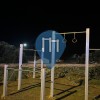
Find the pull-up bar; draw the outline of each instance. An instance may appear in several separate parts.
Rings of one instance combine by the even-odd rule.
[[[92,51],[93,50],[100,50],[100,49],[88,49]]]
[[[41,50],[29,49],[24,49],[22,50],[29,51],[41,51]]]
[[[3,97],[7,96],[7,86],[8,80],[7,82],[8,78],[8,70],[21,71],[23,71],[34,72],[30,70],[24,70],[20,69],[22,70],[13,68],[8,68],[8,65],[5,65],[4,68],[4,74],[3,87],[3,93],[2,97],[5,98]],[[41,89],[40,100],[44,100],[45,96],[45,68],[42,68],[40,74],[41,72]]]
[[[69,34],[82,33],[86,33],[86,48],[85,53],[86,51],[85,62],[85,100],[88,100],[88,76],[89,62],[89,43],[90,29],[88,28],[86,28],[86,31],[76,32],[72,32],[60,33],[63,34]],[[19,68],[20,70],[19,71],[19,76],[18,81],[19,79],[18,86],[19,84],[18,89],[19,91],[21,87],[21,75],[22,71],[20,71],[21,69],[22,61],[23,47],[22,43],[20,46],[20,56],[21,54],[19,61],[20,59],[19,64]],[[54,67],[52,67],[51,72],[51,91],[50,96],[53,97],[53,95],[54,89],[53,91],[54,87]],[[51,59],[51,63],[53,63],[50,65],[53,65],[55,57],[55,51],[54,53],[55,49],[54,51],[55,47],[55,42],[53,42],[52,49],[51,51],[53,51],[51,57],[52,55]],[[42,55],[41,53],[42,60],[44,58],[44,54],[43,56],[44,52],[44,46],[42,49]],[[53,32],[52,39],[55,40],[55,34],[54,36],[55,32]],[[41,68],[43,68],[43,62],[41,59]],[[44,92],[41,92],[41,96],[42,95],[43,95],[42,100],[44,99],[44,94],[42,94]],[[31,51],[34,51],[34,49],[32,50],[31,48]],[[42,82],[42,78],[41,76],[41,80]],[[40,75],[43,76],[44,78],[44,75]]]
[[[85,100],[88,100],[88,77],[89,63],[89,41],[90,33],[90,29],[88,28],[86,28],[86,31],[76,32],[70,32],[60,33],[61,34],[65,34],[63,35],[69,34],[73,34],[82,33],[86,33],[86,44],[85,49],[86,47],[85,54],[86,52],[85,61]],[[53,95],[54,89],[53,91],[54,87],[54,67],[52,67],[51,72],[51,91],[50,96],[53,97]],[[51,59],[52,62],[51,63],[52,65],[55,58],[55,49],[54,51],[55,47],[55,43],[53,46],[52,44],[52,52],[53,50],[51,57],[52,55],[52,61]],[[58,34],[58,33],[53,32],[52,34],[53,38],[52,36],[53,40],[55,40],[55,35]],[[44,45],[43,47],[43,53],[44,51]],[[74,39],[75,39],[75,38],[74,37]]]
[[[82,31],[78,32],[69,32],[59,33],[62,34],[73,34],[76,33],[74,34],[79,33],[86,33],[86,31]]]
[[[90,33],[90,29],[88,28],[86,28],[86,31],[76,32],[71,32],[59,33],[61,34],[65,34],[63,35],[69,34],[73,34],[82,33],[86,33],[86,45],[85,48],[86,46],[85,54],[86,52],[85,61],[85,100],[88,100],[88,75],[89,65],[89,43]],[[91,50],[96,50],[94,49],[90,49]]]

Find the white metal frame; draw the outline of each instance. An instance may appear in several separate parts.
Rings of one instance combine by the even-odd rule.
[[[23,51],[25,50],[37,52],[35,51],[42,51],[40,50],[28,49],[24,49],[24,45],[25,44],[20,44],[19,55],[19,65],[18,78],[18,90],[22,89],[21,88],[21,85],[22,81],[21,83],[22,75],[22,69],[21,71],[22,67],[23,55]],[[33,78],[35,78],[35,74],[36,70],[35,72],[36,68],[36,54],[34,52],[34,60],[33,73]]]
[[[23,44],[20,44],[20,48],[19,52],[20,50],[19,55],[19,65],[18,78],[18,90],[22,89],[21,88],[21,81],[22,77],[22,73],[21,69],[22,71],[22,66],[23,54]]]
[[[46,100],[44,99],[45,97],[45,68],[41,68],[41,89],[40,93],[41,91],[40,96],[41,94],[40,99],[41,100]]]
[[[4,98],[7,94],[7,85],[8,73],[8,69],[7,71],[8,65],[4,65],[4,76],[3,80],[4,78],[3,83],[3,96]]]
[[[42,47],[41,58],[41,78],[40,76],[41,82],[41,89],[40,93],[41,97],[40,95],[40,100],[44,100],[45,96],[45,75],[46,71],[45,73],[45,68],[43,68],[43,64],[44,54],[44,46]]]
[[[88,49],[91,50],[99,51],[100,49]]]
[[[86,52],[85,61],[85,100],[88,100],[88,83],[89,69],[89,43],[90,29],[88,27],[86,30],[86,49],[85,54]]]
[[[41,50],[28,49],[24,49],[22,50],[29,51],[34,51],[34,59],[33,72],[33,78],[35,78],[36,74],[35,76],[36,72],[35,74],[36,70],[35,72],[36,68],[36,52],[39,51],[42,53]],[[42,54],[41,53],[41,55],[42,55]]]
[[[45,68],[43,68],[43,60],[42,59],[44,59],[44,55],[43,57],[44,53],[44,48],[42,48],[42,52],[41,50],[27,49],[23,49],[23,44],[20,44],[20,48],[19,59],[19,68],[18,73],[19,71],[18,78],[18,90],[22,89],[21,88],[21,84],[22,72],[22,64],[23,54],[23,50],[26,50],[35,51],[36,54],[36,50],[37,51],[41,51],[41,57],[42,57],[41,62],[41,97],[40,95],[41,99],[42,100],[44,100],[45,92]],[[34,55],[34,61],[33,74],[33,78],[35,78],[36,66],[36,55],[35,53]],[[43,91],[44,91],[44,92],[43,93]]]
[[[85,55],[86,53],[85,58],[85,100],[88,100],[88,78],[89,64],[89,42],[90,32],[90,28],[86,28],[86,31],[76,32],[72,32],[62,33],[60,34],[65,34],[63,35],[68,34],[73,34],[82,33],[86,33],[86,42]]]
[[[34,61],[33,72],[33,78],[35,78],[35,74],[36,66],[36,51],[34,51]]]
[[[65,34],[80,33],[86,33],[86,47],[85,54],[86,52],[85,61],[85,100],[88,100],[88,76],[89,62],[89,41],[90,29],[88,28],[86,28],[86,31],[80,32],[74,32],[62,33],[60,34]],[[18,73],[19,71],[18,76],[18,90],[22,89],[21,88],[21,84],[22,70],[22,63],[23,49],[23,44],[20,44],[20,48],[19,59],[19,66]],[[45,68],[43,68],[43,60],[41,60],[41,98],[39,99],[44,100],[45,94]],[[4,70],[4,81],[3,85],[4,83],[3,90],[3,96],[6,96],[7,92],[7,81],[8,73],[7,69],[8,65],[5,65]],[[54,67],[52,67],[51,72],[51,89],[50,96],[53,97],[54,89],[53,91],[54,87]],[[55,42],[53,42],[52,47],[52,51],[54,51],[52,54],[52,58],[51,62],[52,62],[51,64],[53,65],[55,57]],[[53,39],[55,39],[55,36],[53,31],[52,38]],[[42,48],[42,58],[43,56],[44,48]]]
[[[90,29],[89,28],[86,28],[86,31],[81,31],[81,32],[66,32],[66,33],[60,33],[66,35],[66,34],[76,34],[77,33],[79,34],[79,33],[86,33],[86,46],[85,47],[87,47],[85,48],[85,53],[86,55],[85,55],[85,100],[88,100],[88,71],[89,71],[89,37],[90,37]],[[53,97],[53,94],[54,94],[54,90],[53,90],[54,89],[54,67],[52,67],[52,69],[51,69],[51,91],[50,92],[50,96]],[[52,63],[51,64],[53,64],[54,58],[55,58],[55,52],[54,53],[52,53]],[[55,48],[55,45],[53,45],[52,47]],[[44,42],[43,42],[43,45],[44,45]],[[43,51],[44,51],[44,48],[43,48]],[[54,49],[53,51],[55,51]],[[54,36],[53,36],[54,39]],[[43,46],[44,47],[44,46]]]
[[[58,43],[56,44],[57,50],[58,53],[59,51],[59,40],[57,40],[59,39],[55,40],[55,31],[53,31],[52,34],[52,38],[42,38],[42,52],[45,52],[45,40],[48,40],[49,42],[49,52],[53,52],[51,54],[51,67],[52,65],[51,72],[51,85],[50,88],[51,86],[50,90],[51,88],[50,93],[50,97],[53,97],[54,91],[54,71],[55,57],[55,43]],[[42,59],[43,61],[43,58]],[[41,66],[41,68],[42,68],[42,67]]]
[[[30,70],[17,69],[13,68],[8,68],[8,65],[5,65],[4,68],[4,74],[3,87],[3,93],[2,97],[8,96],[7,95],[7,85],[8,81],[7,83],[8,75],[8,70],[21,71],[25,71],[34,72]],[[45,94],[45,68],[41,68],[41,73],[40,71],[41,75],[41,89],[40,100],[44,100]]]
[[[50,97],[53,97],[54,93],[54,72],[55,66],[54,68],[55,60],[55,42],[56,41],[52,42],[52,48],[51,61],[51,67],[52,65],[51,72],[51,86]],[[55,40],[55,31],[53,31],[52,34],[52,40]]]

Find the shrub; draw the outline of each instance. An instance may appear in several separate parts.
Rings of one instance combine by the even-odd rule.
[[[96,66],[98,67],[90,68],[89,73],[89,79],[100,79],[100,66]]]

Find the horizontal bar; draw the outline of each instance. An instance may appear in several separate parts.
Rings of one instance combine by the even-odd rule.
[[[73,34],[76,33],[74,34],[79,33],[86,33],[86,31],[82,31],[78,32],[69,32],[59,33],[62,34]]]
[[[29,70],[17,69],[11,68],[7,68],[7,70],[12,69],[16,71],[24,71],[35,72],[33,71]],[[39,71],[34,71],[37,72],[41,73]]]
[[[88,49],[91,50],[100,50],[100,49]]]
[[[15,71],[24,71],[29,72],[34,72],[30,70],[21,70],[17,69],[17,70],[15,68]],[[35,72],[36,72],[36,71],[35,70]]]
[[[7,68],[7,70],[12,69],[14,70],[16,68]]]
[[[41,51],[43,50],[39,50],[31,49],[25,49],[23,50],[32,51]]]
[[[23,49],[29,51],[34,51],[34,49]]]

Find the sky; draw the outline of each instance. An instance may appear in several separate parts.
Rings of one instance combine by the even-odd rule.
[[[66,13],[62,13],[58,11],[57,13],[47,11],[41,7],[39,6],[35,6],[33,9],[33,7],[29,5],[27,6],[21,6],[5,7],[1,9],[0,24],[0,41],[5,41],[12,45],[19,46],[20,43],[24,43],[25,42],[29,44],[30,45],[34,45],[36,38],[38,35],[47,30],[54,30],[60,33],[62,32],[77,31],[84,31],[87,29],[85,28],[90,28],[90,48],[100,48],[99,42],[99,38],[100,20],[99,14],[80,14],[70,13],[72,14]],[[67,40],[69,41],[67,45],[72,50],[76,48],[77,52],[84,49],[83,47],[85,46],[85,35],[76,35],[78,42],[75,44],[74,45],[71,41],[73,37],[73,35],[69,36],[66,36]]]

